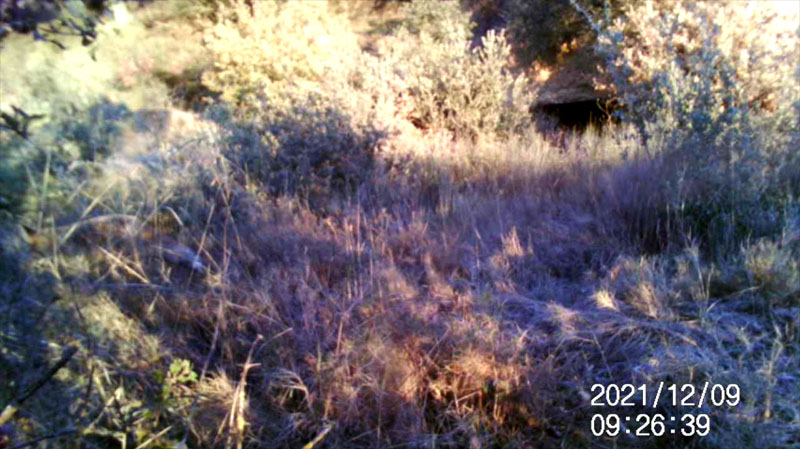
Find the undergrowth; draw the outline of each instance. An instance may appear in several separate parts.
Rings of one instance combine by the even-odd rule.
[[[4,40],[0,57],[21,59],[30,51],[29,65],[2,65],[0,199],[0,442],[10,447],[451,447],[796,447],[798,426],[797,351],[800,346],[800,206],[797,199],[797,93],[780,45],[770,57],[771,41],[750,40],[733,4],[718,7],[671,1],[680,15],[656,14],[650,4],[624,4],[602,21],[595,4],[573,10],[598,36],[625,113],[620,123],[555,140],[536,131],[529,114],[538,87],[515,67],[506,32],[490,32],[473,48],[472,25],[457,3],[415,3],[366,9],[346,3],[205,1],[197,4],[156,2],[139,8],[119,2],[93,45],[103,60],[83,59],[77,48],[56,52],[43,42]],[[597,437],[590,432],[592,384],[646,384],[649,390],[659,384],[737,384],[743,401],[737,407],[701,408],[712,417],[712,432],[702,437]],[[752,72],[745,73],[728,40],[750,45]],[[665,403],[646,413],[681,414],[685,410]],[[375,28],[363,39],[350,26]],[[531,31],[518,22],[511,39]],[[167,41],[176,52],[154,50]],[[199,113],[179,110],[190,102]]]

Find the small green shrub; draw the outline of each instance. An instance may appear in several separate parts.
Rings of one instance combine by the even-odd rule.
[[[186,398],[180,390],[186,386],[197,382],[198,378],[197,374],[192,368],[191,361],[184,359],[179,359],[173,361],[170,365],[169,370],[165,373],[158,371],[155,374],[156,380],[162,385],[161,396],[161,400],[171,407],[185,406],[190,405],[191,401]]]

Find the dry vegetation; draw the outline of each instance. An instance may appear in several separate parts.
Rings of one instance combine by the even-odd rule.
[[[798,46],[797,17],[741,2],[614,2],[609,24],[595,2],[563,2],[582,22],[574,34],[592,33],[624,109],[618,122],[556,140],[534,128],[529,112],[538,87],[513,65],[551,44],[519,42],[541,27],[541,17],[519,1],[508,5],[528,15],[474,43],[468,14],[455,2],[369,3],[178,0],[144,5],[116,3],[88,49],[64,36],[65,49],[15,33],[0,40],[0,152],[0,447],[132,448],[571,447],[756,448],[800,447],[800,206]],[[736,408],[703,406],[713,425],[707,437],[596,437],[590,432],[592,384],[655,384],[738,384],[743,400]],[[570,20],[551,24],[550,40],[570,36]],[[665,403],[652,413],[683,413]],[[486,9],[494,3],[472,1],[463,6]]]

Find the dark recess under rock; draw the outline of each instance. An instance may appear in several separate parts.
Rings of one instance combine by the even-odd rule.
[[[543,116],[550,119],[544,121],[551,126],[555,125],[556,128],[563,129],[583,131],[590,126],[601,128],[614,119],[613,112],[617,108],[616,103],[613,99],[597,99],[572,102],[552,104],[541,104],[534,107],[532,111],[534,117]]]

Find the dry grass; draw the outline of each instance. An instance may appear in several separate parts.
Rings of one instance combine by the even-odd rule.
[[[446,129],[417,129],[410,123],[396,78],[376,76],[361,91],[341,79],[317,87],[353,89],[352,103],[338,103],[336,126],[290,126],[267,117],[255,124],[210,110],[215,122],[168,109],[153,117],[146,110],[120,120],[113,154],[86,165],[64,210],[46,213],[26,246],[11,220],[2,232],[0,292],[8,299],[0,302],[0,375],[14,382],[0,388],[1,401],[19,405],[11,428],[14,444],[69,429],[70,435],[43,440],[42,447],[378,447],[791,447],[798,444],[797,382],[800,316],[797,312],[797,203],[787,200],[780,233],[740,245],[740,251],[719,257],[686,231],[685,217],[670,208],[663,161],[650,155],[627,125],[552,140],[532,130],[510,136],[459,136]],[[712,409],[713,429],[707,438],[599,438],[590,433],[589,390],[594,383],[735,383],[743,389],[740,407]],[[373,119],[387,129],[354,189],[335,190],[322,169],[308,172],[317,196],[270,189],[243,157],[276,148],[275,141],[322,145],[366,130],[361,124]],[[78,347],[76,356],[27,403],[15,402],[50,366],[64,347]],[[353,104],[374,99],[374,116],[356,113]],[[679,413],[681,409],[663,405],[656,412]],[[158,128],[136,126],[138,118]],[[384,82],[383,95],[371,95]]]
[[[580,150],[564,152],[538,137],[499,144],[450,142],[431,135],[413,158],[363,185],[358,196],[345,201],[334,214],[322,214],[291,198],[263,200],[256,187],[241,186],[208,166],[211,187],[194,199],[174,197],[162,203],[185,214],[176,230],[166,226],[152,230],[197,252],[208,271],[198,274],[158,253],[143,251],[154,237],[146,233],[118,238],[94,228],[91,239],[104,248],[81,283],[114,293],[115,304],[160,340],[160,347],[191,361],[202,379],[185,392],[192,400],[171,413],[195,442],[228,448],[243,442],[292,447],[320,438],[328,447],[511,445],[596,445],[587,427],[591,412],[581,395],[593,382],[727,381],[740,383],[750,399],[747,410],[717,417],[723,427],[750,413],[763,416],[767,394],[774,409],[790,406],[772,391],[795,366],[788,360],[765,373],[758,351],[738,356],[723,341],[776,339],[775,344],[788,345],[787,336],[751,325],[760,321],[746,311],[747,293],[736,299],[708,297],[707,268],[688,256],[681,276],[681,258],[637,256],[649,243],[629,230],[645,228],[659,218],[645,191],[640,199],[629,199],[630,176],[638,180],[641,161],[620,161],[611,137],[582,137],[612,149],[586,162]],[[749,251],[744,265],[754,285],[788,294],[792,271],[785,255],[766,256],[771,247],[762,245]],[[153,360],[123,350],[94,356],[106,360]],[[770,427],[758,421],[729,427],[750,429],[755,442]],[[97,303],[81,311],[86,319],[97,320]],[[157,438],[181,437],[176,426]],[[108,332],[134,332],[127,326],[113,325]],[[146,340],[126,335],[136,349]],[[137,214],[151,216],[156,212],[144,205]],[[112,207],[111,198],[99,202],[98,208]],[[620,440],[616,443],[637,446],[642,441]],[[715,439],[692,444],[716,446]]]

